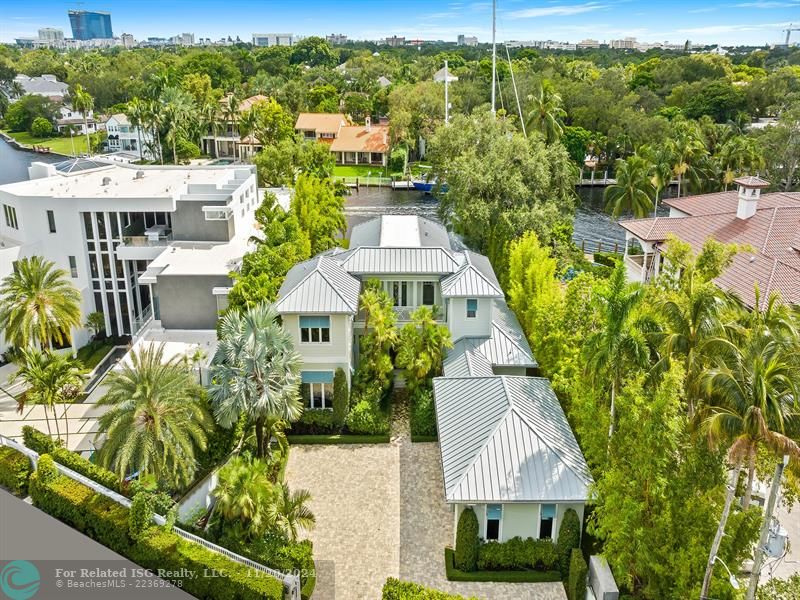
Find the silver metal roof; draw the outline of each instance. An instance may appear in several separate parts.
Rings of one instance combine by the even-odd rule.
[[[447,274],[455,272],[460,267],[452,252],[444,248],[438,247],[422,247],[406,248],[384,247],[370,247],[360,246],[343,255],[342,265],[347,272],[361,274]]]
[[[355,248],[363,246],[388,246],[381,241],[386,239],[385,230],[391,228],[401,228],[415,233],[416,242],[413,246],[426,247],[439,247],[451,250],[451,244],[447,230],[441,224],[422,217],[411,215],[382,215],[352,227],[350,238],[350,247]]]
[[[443,279],[441,285],[443,297],[504,297],[503,293],[492,268],[487,258],[466,250],[463,254],[464,261],[459,270]]]
[[[592,479],[585,460],[558,401],[548,381],[544,378],[497,376],[489,377],[434,378],[434,394],[445,487],[445,494],[447,502],[562,502],[587,500]]]
[[[449,350],[443,364],[443,370],[445,377],[449,377],[490,376],[494,375],[490,361],[475,348],[474,338],[462,338],[454,344],[453,348]]]
[[[346,272],[338,262],[327,256],[322,255],[296,265],[289,271],[279,291],[276,309],[282,313],[322,313],[331,314],[336,313],[355,314],[358,309],[358,301],[360,290],[360,281]]]

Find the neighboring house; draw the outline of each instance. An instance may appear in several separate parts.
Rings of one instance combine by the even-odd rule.
[[[338,113],[299,113],[294,130],[306,140],[314,140],[329,144],[338,165],[363,165],[386,166],[390,149],[389,142],[389,126],[383,123],[374,126],[368,116],[364,126],[352,124],[345,115]]]
[[[36,77],[29,77],[19,73],[13,80],[18,86],[23,94],[14,94],[12,86],[10,100],[14,101],[23,95],[38,95],[46,97],[55,102],[59,103],[63,101],[64,97],[68,95],[68,84],[58,81],[56,75],[46,74]]]
[[[154,160],[153,145],[154,141],[151,133],[145,129],[132,126],[127,116],[120,112],[111,116],[106,123],[108,151],[113,154],[121,154],[136,160],[140,158],[140,143],[141,145],[141,157],[145,160]]]
[[[302,358],[301,376],[304,401],[308,409],[331,409],[334,372],[341,367],[349,378],[359,361],[360,338],[365,332],[365,316],[358,304],[365,281],[376,279],[393,300],[398,326],[406,324],[418,306],[436,307],[436,321],[447,326],[454,343],[443,364],[444,376],[434,379],[434,396],[445,478],[445,500],[453,506],[456,520],[465,505],[474,505],[478,511],[483,539],[508,539],[516,535],[556,538],[564,510],[574,507],[581,517],[592,479],[564,414],[547,380],[535,376],[537,364],[517,319],[507,305],[501,288],[487,257],[469,251],[455,251],[443,226],[421,217],[384,215],[353,227],[348,250],[333,249],[291,268],[279,292],[276,307]]]
[[[262,148],[260,141],[251,133],[243,140],[240,134],[240,126],[239,119],[241,114],[251,109],[256,103],[270,100],[266,95],[256,95],[241,101],[235,114],[231,114],[228,109],[230,100],[230,94],[219,101],[219,108],[215,122],[210,128],[209,133],[201,138],[202,153],[218,158],[230,157],[242,160],[249,156],[252,147],[254,153]]]
[[[453,82],[458,81],[458,77],[452,74],[452,71],[443,67],[433,75],[433,80],[437,82],[443,83],[446,81],[449,83]]]
[[[56,121],[56,126],[59,133],[68,135],[71,129],[76,134],[86,135],[88,125],[88,133],[92,134],[105,129],[106,124],[101,117],[96,118],[93,110],[88,111],[86,122],[85,124],[83,112],[74,110],[70,104],[64,104],[59,109],[59,116]]]
[[[646,282],[657,276],[663,268],[665,243],[670,235],[689,243],[695,252],[699,252],[707,239],[713,238],[721,242],[748,245],[750,249],[741,251],[734,257],[733,262],[716,280],[718,285],[737,294],[749,307],[755,304],[754,285],[758,284],[762,301],[766,301],[771,292],[778,291],[785,302],[800,304],[800,192],[761,193],[770,183],[757,177],[743,177],[735,180],[736,190],[664,200],[664,204],[670,207],[670,217],[627,220],[620,223],[626,234],[626,250],[624,259],[630,281]]]
[[[168,330],[213,330],[219,310],[227,307],[227,294],[232,284],[230,275],[248,248],[248,241],[255,232],[254,212],[259,203],[254,166],[220,167],[205,166],[170,168],[112,165],[84,158],[56,164],[32,163],[29,180],[0,186],[0,203],[5,217],[0,223],[0,278],[7,276],[19,258],[41,255],[66,271],[81,294],[81,323],[94,310],[104,313],[108,336],[137,336],[152,319],[156,327]],[[76,347],[87,343],[90,333],[83,329],[74,333]]]
[[[392,83],[388,78],[384,76],[380,76],[377,80],[378,85],[382,88],[385,88],[391,85]]]

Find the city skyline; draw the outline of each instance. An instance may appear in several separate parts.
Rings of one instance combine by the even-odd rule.
[[[477,36],[480,42],[488,42],[491,36],[491,1],[418,0],[365,2],[361,0],[342,0],[336,3],[310,0],[302,8],[282,2],[258,2],[254,0],[229,0],[223,9],[208,0],[184,0],[168,3],[146,0],[137,2],[125,1],[83,4],[81,10],[111,12],[116,36],[126,32],[141,40],[150,37],[170,37],[182,32],[192,32],[198,38],[238,37],[248,43],[254,31],[285,31],[301,36],[341,33],[352,39],[375,40],[394,35],[414,39],[455,41],[458,35]],[[589,38],[605,41],[631,36],[645,42],[669,41],[677,44],[689,39],[695,44],[758,45],[781,43],[785,35],[781,30],[793,22],[800,24],[800,0],[717,0],[700,6],[691,0],[645,2],[641,0],[550,0],[506,0],[498,3],[497,41],[547,39],[577,42]],[[67,11],[73,7],[58,0],[41,0],[35,3],[14,3],[0,28],[0,41],[10,43],[16,38],[35,36],[38,28],[55,27],[70,33]]]

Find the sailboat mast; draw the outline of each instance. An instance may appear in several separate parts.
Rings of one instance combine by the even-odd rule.
[[[493,0],[492,13],[492,72],[491,95],[491,111],[494,115],[496,111],[496,89],[495,91],[496,83],[496,0]]]
[[[445,77],[445,124],[449,123],[449,99],[448,94],[449,78],[448,61],[446,60],[444,61]]]

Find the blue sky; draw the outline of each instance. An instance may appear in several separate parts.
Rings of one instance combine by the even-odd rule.
[[[343,33],[354,39],[377,39],[394,34],[413,38],[454,40],[459,33],[478,36],[481,41],[489,41],[491,29],[491,2],[463,0],[282,0],[100,0],[94,2],[84,1],[80,8],[111,11],[115,36],[127,31],[139,39],[151,36],[168,37],[184,31],[215,39],[229,35],[248,40],[253,32],[290,32],[302,35]],[[779,42],[785,36],[781,32],[791,21],[800,24],[800,0],[498,0],[498,40],[551,39],[576,42],[588,37],[604,41],[632,35],[643,41],[660,41],[735,44],[759,44]],[[74,6],[64,0],[0,0],[0,41],[13,41],[14,37],[35,36],[38,27],[60,27],[70,36],[67,9]]]

